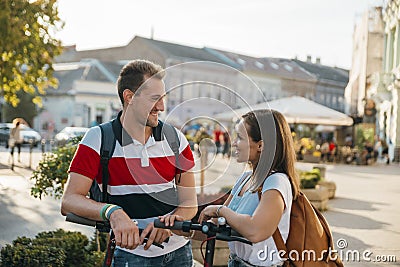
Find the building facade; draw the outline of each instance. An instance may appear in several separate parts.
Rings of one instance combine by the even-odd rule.
[[[370,90],[374,90],[374,87],[380,78],[380,73],[382,72],[384,37],[384,24],[382,16],[382,7],[375,7],[364,13],[360,21],[355,27],[353,34],[353,47],[352,66],[351,66],[349,82],[346,87],[345,92],[345,113],[355,117],[363,117],[367,98],[368,98],[367,93]]]
[[[383,19],[385,24],[384,35],[384,39],[383,70],[380,75],[383,81],[381,83],[383,86],[378,87],[376,91],[371,91],[371,96],[374,96],[377,101],[378,113],[378,128],[380,136],[386,139],[389,145],[389,152],[393,160],[399,162],[400,158],[400,109],[399,111],[400,101],[399,97],[400,89],[400,6],[400,1],[391,0],[393,1],[387,1],[383,13]]]
[[[108,62],[121,66],[131,60],[137,58],[146,59],[157,63],[166,69],[165,81],[167,92],[167,112],[163,113],[164,119],[174,124],[181,126],[195,117],[207,117],[212,118],[214,114],[220,113],[233,109],[294,95],[304,97],[343,112],[342,106],[336,104],[343,98],[345,83],[342,81],[348,79],[348,73],[344,70],[321,65],[319,61],[314,63],[291,59],[269,58],[259,58],[211,48],[198,48],[136,36],[125,46],[83,51],[76,51],[74,46],[67,47],[64,54],[57,58],[59,62],[77,61],[82,62],[87,58],[95,59],[104,65]],[[77,103],[82,103],[84,93],[88,98],[96,92],[83,89],[89,84],[94,84],[93,79],[89,82],[80,80],[76,83],[78,95],[73,96]],[[93,116],[100,107],[84,105],[85,112]],[[322,95],[324,95],[323,101],[319,101]],[[112,81],[112,77],[105,82]],[[336,101],[328,101],[329,98]]]
[[[118,97],[115,83],[117,79],[119,70],[122,66],[115,64],[101,62],[97,60],[83,60],[79,62],[62,63],[54,64],[54,76],[58,79],[59,83],[58,88],[51,88],[47,89],[46,94],[43,98],[43,108],[35,119],[34,123],[37,129],[44,138],[53,138],[55,133],[68,126],[78,126],[89,127],[106,121],[115,116],[118,111],[121,107]]]

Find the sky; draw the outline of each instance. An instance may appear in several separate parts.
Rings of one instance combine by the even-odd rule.
[[[311,55],[313,59],[320,56],[322,64],[350,69],[352,52],[352,36],[355,25],[370,7],[383,5],[383,0],[251,0],[204,0],[200,1],[158,0],[146,1],[130,0],[58,0],[59,16],[65,23],[65,27],[55,36],[61,39],[64,45],[75,44],[78,50],[83,50],[127,45],[137,35],[150,38],[152,33],[154,39],[201,48],[205,46],[257,57],[274,57],[306,59],[307,55]]]

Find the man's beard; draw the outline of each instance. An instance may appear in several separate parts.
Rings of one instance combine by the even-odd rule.
[[[158,118],[156,121],[152,121],[148,119],[146,121],[146,126],[151,127],[152,127],[152,128],[157,126],[158,124]]]

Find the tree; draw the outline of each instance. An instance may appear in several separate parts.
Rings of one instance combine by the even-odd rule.
[[[8,103],[15,107],[20,101],[17,94],[20,91],[32,95],[32,102],[38,105],[42,104],[40,95],[45,95],[45,89],[50,86],[57,87],[57,81],[53,76],[53,69],[52,64],[53,58],[62,52],[61,42],[52,36],[63,27],[63,23],[58,16],[58,11],[56,0],[0,0],[0,7],[0,93]]]
[[[19,102],[18,106],[15,107],[8,103],[3,104],[3,115],[2,119],[7,122],[11,122],[16,118],[23,118],[32,128],[33,124],[33,120],[34,118],[38,113],[38,109],[37,107],[32,101],[34,97],[33,95],[23,92],[20,91],[16,93],[18,98],[20,102]]]

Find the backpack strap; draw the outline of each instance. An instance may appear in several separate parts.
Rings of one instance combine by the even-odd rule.
[[[108,167],[109,161],[113,154],[115,147],[116,139],[114,134],[112,125],[114,120],[99,125],[101,132],[101,138],[100,157],[100,161],[102,168],[102,202],[107,203],[108,201],[108,190],[107,190],[109,179],[109,172]]]
[[[277,229],[275,231],[272,236],[278,251],[285,251],[285,253],[283,256],[284,258],[288,258],[287,256],[288,250],[286,246],[278,226]],[[262,186],[263,188],[262,184],[259,188],[258,186],[257,192],[259,200],[261,200],[262,192]],[[277,173],[276,171],[272,171],[268,176],[272,174]],[[268,177],[265,179],[266,180]]]
[[[284,258],[287,258],[287,256],[286,256],[288,252],[287,248],[285,244],[279,229],[277,226],[277,228],[272,236],[278,250],[279,251],[285,251]]]
[[[178,184],[179,182],[180,184],[181,172],[179,158],[179,152],[180,142],[176,129],[171,125],[167,123],[162,123],[160,120],[159,122],[161,125],[160,141],[161,140],[165,139],[163,138],[164,136],[166,140],[174,154],[175,158],[175,165],[179,172]]]

